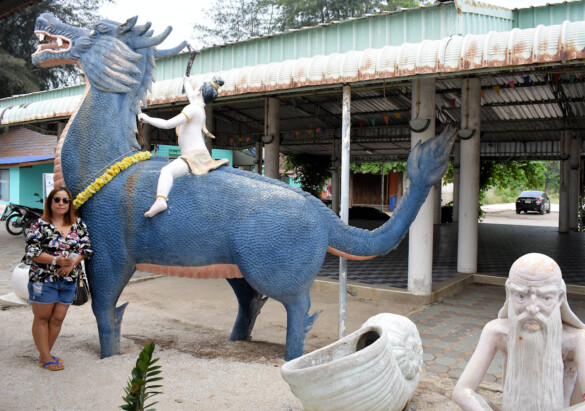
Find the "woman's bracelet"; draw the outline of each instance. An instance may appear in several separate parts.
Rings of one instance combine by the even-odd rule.
[[[51,265],[56,265],[57,258],[56,254],[53,258],[53,261],[52,259]]]

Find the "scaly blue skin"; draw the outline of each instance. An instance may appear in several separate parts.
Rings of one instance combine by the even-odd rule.
[[[385,254],[398,246],[432,186],[444,173],[454,134],[453,130],[446,130],[442,135],[416,147],[409,158],[408,168],[411,184],[394,216],[382,227],[372,232],[346,226],[318,199],[275,180],[225,166],[202,176],[188,175],[177,179],[170,194],[169,208],[153,218],[144,217],[154,198],[160,170],[168,161],[163,158],[156,158],[136,164],[121,172],[80,208],[90,232],[95,255],[87,265],[92,298],[92,306],[98,325],[102,358],[119,353],[120,325],[125,305],[115,308],[122,291],[140,263],[174,266],[204,266],[214,264],[236,264],[245,278],[229,280],[238,300],[239,311],[231,336],[232,340],[249,339],[257,315],[264,302],[263,295],[281,302],[287,311],[286,361],[303,355],[304,338],[317,316],[308,314],[310,306],[309,292],[329,247],[357,256],[371,256]],[[42,53],[33,57],[33,63],[43,65],[73,59],[81,62],[91,86],[81,106],[69,124],[61,155],[62,169],[66,184],[76,195],[118,159],[138,152],[135,134],[136,101],[144,96],[154,67],[152,46],[133,48],[148,27],[134,27],[134,18],[118,28],[118,23],[107,21],[99,23],[94,32],[69,27],[48,14],[37,19],[37,30],[65,35],[72,41],[71,51],[59,54]],[[98,66],[104,64],[103,53],[109,47],[126,54],[123,71],[128,78],[120,84],[106,76]],[[119,43],[125,42],[130,50],[140,56],[129,53]]]

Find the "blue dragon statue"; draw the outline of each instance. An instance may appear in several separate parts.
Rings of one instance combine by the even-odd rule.
[[[237,297],[239,308],[230,340],[249,339],[257,316],[267,296],[282,303],[287,311],[286,361],[303,355],[304,338],[318,314],[309,314],[311,287],[328,251],[348,258],[363,259],[387,253],[398,246],[432,186],[444,173],[455,132],[448,128],[439,136],[415,147],[407,163],[411,184],[394,215],[385,225],[374,231],[361,230],[346,225],[318,199],[275,180],[229,167],[222,167],[203,176],[187,175],[176,180],[168,210],[151,219],[143,216],[154,196],[160,169],[168,163],[166,158],[154,157],[146,161],[136,160],[141,154],[136,138],[136,116],[152,82],[155,58],[174,55],[186,47],[184,43],[172,49],[160,51],[155,48],[170,34],[171,27],[154,37],[149,24],[136,25],[137,16],[121,23],[102,19],[89,30],[64,24],[48,13],[37,17],[35,33],[41,41],[31,60],[39,67],[70,63],[80,65],[88,80],[82,101],[65,128],[59,143],[55,163],[56,184],[65,183],[76,196],[88,192],[80,209],[90,231],[95,255],[87,264],[88,278],[92,292],[92,308],[97,321],[102,358],[119,353],[120,326],[126,304],[116,307],[120,294],[137,268],[157,270],[171,275],[212,276],[227,278]]]

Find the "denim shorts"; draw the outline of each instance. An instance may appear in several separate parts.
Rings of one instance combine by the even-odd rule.
[[[67,281],[60,279],[55,282],[28,282],[29,302],[32,302],[44,304],[60,303],[64,305],[69,305],[74,301],[76,286],[76,281]]]

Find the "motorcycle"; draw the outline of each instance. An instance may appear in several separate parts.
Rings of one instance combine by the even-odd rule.
[[[5,208],[4,212],[0,218],[0,221],[6,221],[6,228],[9,233],[13,235],[18,235],[22,234],[27,235],[31,225],[39,218],[43,215],[43,210],[37,208],[29,207],[12,203],[8,203],[10,204]],[[36,201],[43,203],[43,198]],[[34,193],[35,196],[40,197],[38,193]]]

